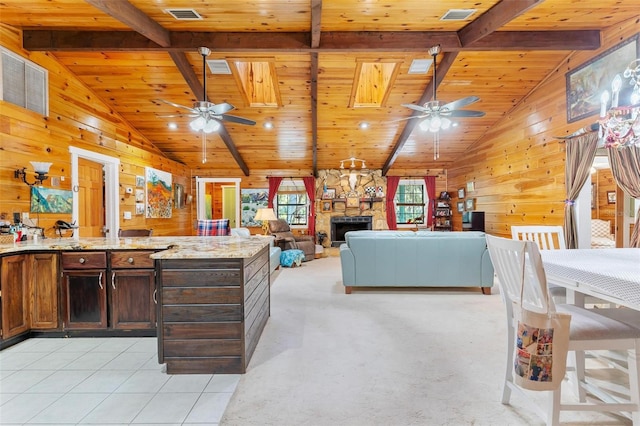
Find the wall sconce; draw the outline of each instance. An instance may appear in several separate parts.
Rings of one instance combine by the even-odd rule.
[[[269,208],[259,208],[256,213],[254,219],[258,221],[262,221],[262,227],[264,232],[264,236],[268,234],[269,221],[274,221],[278,219],[274,213],[273,209]]]
[[[40,162],[30,161],[33,167],[35,172],[35,179],[34,183],[27,182],[26,177],[26,168],[15,170],[14,175],[15,179],[21,179],[26,184],[30,186],[36,185],[36,183],[42,184],[44,180],[48,179],[47,173],[48,173],[52,163],[46,162]]]

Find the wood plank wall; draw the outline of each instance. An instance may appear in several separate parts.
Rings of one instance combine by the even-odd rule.
[[[29,161],[43,161],[52,162],[50,176],[60,179],[58,189],[69,190],[71,185],[71,159],[68,147],[73,146],[120,159],[120,227],[124,229],[131,228],[153,228],[155,235],[191,235],[191,209],[173,209],[172,219],[148,219],[141,215],[135,215],[135,194],[125,194],[125,187],[135,188],[135,176],[144,176],[145,167],[153,167],[171,173],[173,183],[182,183],[189,192],[191,171],[183,165],[167,158],[147,140],[116,114],[53,58],[48,54],[27,52],[22,49],[20,32],[14,28],[0,24],[0,44],[11,51],[49,70],[49,117],[44,117],[0,100],[0,186],[0,213],[4,214],[4,220],[12,221],[12,212],[29,212],[30,193],[28,186],[14,178],[14,170],[26,167],[29,181],[33,180],[33,172]],[[70,221],[71,214],[40,214],[41,226],[45,227],[47,236],[54,236],[53,224],[59,219]],[[132,211],[132,220],[124,220],[121,214],[125,211]],[[44,182],[44,187],[52,187],[52,178]]]
[[[475,199],[475,210],[485,211],[486,233],[510,238],[510,226],[515,225],[563,225],[565,187],[564,183],[565,151],[564,143],[553,137],[567,135],[596,121],[598,116],[589,117],[577,122],[567,123],[565,74],[606,50],[640,31],[640,24],[637,19],[632,19],[603,32],[601,50],[577,52],[571,55],[533,91],[495,126],[488,131],[483,139],[467,152],[462,161],[448,169],[449,191],[454,195],[457,188],[466,187],[466,182],[473,182],[476,189],[465,197]],[[461,216],[454,213],[454,230],[461,230]]]

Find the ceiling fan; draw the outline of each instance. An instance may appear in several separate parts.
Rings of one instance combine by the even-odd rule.
[[[402,106],[409,108],[420,113],[402,120],[418,118],[419,119],[425,119],[418,125],[422,130],[434,133],[434,159],[439,159],[439,131],[448,129],[452,125],[456,125],[448,118],[467,117],[481,117],[485,115],[483,111],[463,110],[459,109],[466,106],[481,100],[476,96],[470,96],[447,103],[437,100],[436,93],[437,80],[436,69],[436,58],[441,50],[439,44],[429,49],[429,53],[433,58],[433,78],[432,82],[433,90],[433,96],[431,101],[425,103],[423,106],[411,104],[402,104]]]
[[[233,110],[234,106],[226,102],[217,104],[207,101],[206,78],[206,58],[211,52],[209,48],[205,47],[199,47],[197,52],[202,56],[203,70],[203,93],[202,100],[194,102],[193,108],[160,99],[163,102],[178,108],[185,109],[189,111],[188,113],[158,116],[163,118],[182,117],[186,117],[195,118],[190,123],[190,127],[197,132],[201,130],[205,133],[211,133],[217,131],[221,125],[221,121],[225,121],[248,125],[256,125],[255,121],[248,119],[227,114],[226,113]]]

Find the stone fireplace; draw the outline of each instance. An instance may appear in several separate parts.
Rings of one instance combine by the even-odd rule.
[[[345,242],[345,233],[349,231],[362,230],[371,230],[373,225],[372,216],[335,216],[330,219],[331,227],[331,247],[338,247]]]

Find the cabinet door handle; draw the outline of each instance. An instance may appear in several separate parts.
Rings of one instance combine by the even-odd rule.
[[[157,303],[157,289],[155,289],[153,293],[153,300],[156,305],[157,305],[158,301]]]
[[[131,257],[130,256],[127,260],[128,263],[132,264],[134,263],[134,259]]]
[[[112,272],[112,277],[111,282],[113,290],[116,290],[115,281],[115,277],[116,273],[114,272]]]
[[[99,275],[99,283],[100,289],[104,289],[103,285],[102,284],[102,280],[103,272],[100,272]]]
[[[84,258],[79,258],[79,262],[80,264],[84,264],[86,261],[86,259]]]

